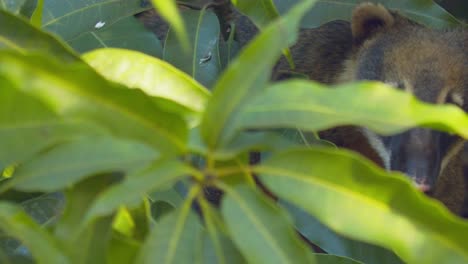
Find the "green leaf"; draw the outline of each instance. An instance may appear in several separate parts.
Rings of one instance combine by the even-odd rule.
[[[104,131],[95,125],[85,122],[77,120],[65,121],[62,120],[58,121],[52,121],[28,122],[17,124],[11,124],[0,125],[0,170],[4,169],[8,166],[15,164],[19,164],[31,158],[38,153],[58,143],[81,137],[86,135],[91,136],[101,136],[105,135]],[[17,105],[26,108],[31,105],[25,103]]]
[[[373,3],[382,3],[386,8],[395,9],[402,13],[406,16],[416,21],[429,26],[439,28],[448,27],[461,24],[452,15],[431,0],[414,0],[410,1],[404,0],[374,0]],[[350,20],[352,11],[361,1],[355,0],[341,0],[333,1],[319,0],[316,5],[304,18],[301,24],[304,27],[316,27],[330,21],[339,19]],[[286,1],[278,0],[274,0],[281,14],[283,13],[300,0],[290,0]]]
[[[170,24],[171,28],[175,31],[178,38],[182,45],[184,51],[189,53],[190,47],[190,43],[187,31],[184,24],[183,20],[177,8],[176,1],[172,0],[160,1],[156,0],[152,0],[153,5],[160,15]]]
[[[57,219],[61,214],[63,210],[65,203],[64,196],[60,193],[47,193],[38,196],[32,199],[20,203],[27,214],[33,218],[35,222],[43,226],[50,226],[55,223]]]
[[[31,191],[56,191],[71,185],[84,178],[100,172],[117,171],[127,171],[144,166],[155,159],[158,155],[154,150],[142,144],[130,141],[118,140],[106,137],[91,137],[78,139],[71,142],[62,144],[34,158],[30,161],[26,162],[17,168],[11,180],[6,185],[20,190]]]
[[[98,74],[87,65],[81,62],[64,64],[47,57],[36,55],[24,55],[0,50],[0,79],[10,80],[18,89],[47,103],[49,108],[60,116],[69,120],[78,118],[93,122],[108,129],[112,133],[120,137],[132,138],[146,143],[169,155],[184,151],[187,132],[186,124],[180,116],[162,110],[156,105],[156,100],[147,96],[140,90],[127,88],[108,81]]]
[[[106,251],[111,239],[112,226],[113,216],[103,217],[89,224],[83,229],[79,228],[85,214],[98,194],[107,187],[122,178],[118,173],[110,174],[102,174],[94,177],[88,178],[74,185],[73,187],[66,190],[66,207],[58,222],[54,227],[54,236],[59,239],[62,246],[71,257],[74,263],[105,263],[107,255]]]
[[[324,264],[355,264],[362,263],[349,258],[331,255],[325,254],[316,254],[315,256],[317,263]]]
[[[123,236],[118,233],[114,232],[112,235],[111,241],[109,247],[107,251],[108,255],[107,263],[120,264],[124,264],[133,263],[140,248],[141,244],[133,239]]]
[[[359,241],[353,240],[338,234],[320,222],[314,217],[300,209],[290,204],[283,201],[280,201],[282,207],[286,208],[289,213],[294,217],[296,229],[311,242],[319,247],[329,254],[343,256],[365,263],[388,264],[402,264],[403,262],[391,251],[378,246]]]
[[[271,0],[259,0],[255,1],[247,0],[234,0],[233,3],[241,12],[247,15],[260,30],[262,30],[270,23],[279,17],[279,14],[273,1]],[[295,67],[291,56],[290,50],[287,48],[283,50],[283,53],[286,57],[292,69]]]
[[[47,104],[32,96],[29,96],[26,92],[19,91],[14,88],[15,84],[7,79],[2,78],[0,81],[0,87],[3,87],[0,91],[0,125],[2,128],[13,127],[39,121],[46,122],[55,121],[57,116],[52,109],[47,106]]]
[[[202,227],[197,215],[191,209],[192,200],[195,193],[191,192],[183,206],[181,208],[166,215],[155,225],[144,244],[139,254],[137,263],[192,263],[197,251],[196,245],[199,245],[202,238]]]
[[[163,59],[188,74],[194,79],[198,81],[208,88],[213,85],[221,71],[221,66],[219,50],[220,32],[220,28],[218,19],[214,12],[203,9],[201,11],[193,10],[185,10],[181,13],[184,19],[191,47],[190,52],[181,52],[182,44],[177,37],[177,33],[170,30],[167,34],[164,46]]]
[[[130,16],[122,19],[102,29],[97,29],[85,33],[69,41],[68,42],[70,46],[80,53],[82,53],[96,49],[109,47],[122,48],[134,50],[156,57],[162,57],[162,46],[155,34],[149,31],[134,17]]]
[[[468,261],[468,245],[465,240],[468,235],[468,223],[454,216],[439,202],[429,199],[413,187],[409,180],[397,173],[387,173],[372,163],[349,151],[324,148],[311,148],[285,151],[273,155],[263,163],[254,169],[268,189],[283,199],[296,205],[316,217],[333,230],[348,237],[392,249],[404,261],[410,263],[463,263]]]
[[[197,253],[195,258],[192,263],[197,264],[227,264],[225,263],[234,264],[241,264],[248,262],[245,260],[229,238],[223,234],[219,236],[219,247],[221,248],[221,252],[217,252],[215,244],[209,235],[208,232],[204,231],[202,240],[198,246]],[[217,253],[222,253],[223,255],[221,256]]]
[[[61,250],[56,240],[24,213],[21,207],[8,203],[0,202],[0,221],[1,229],[9,235],[21,240],[30,251],[38,263],[72,263],[70,259]]]
[[[228,127],[232,124],[233,114],[242,103],[253,94],[263,89],[270,76],[270,71],[274,64],[281,54],[281,50],[293,44],[297,36],[297,28],[301,18],[314,2],[313,0],[309,0],[297,5],[289,12],[285,16],[280,18],[270,25],[250,43],[223,74],[218,81],[215,86],[212,98],[208,103],[201,126],[201,135],[204,141],[210,149],[216,149],[230,139],[233,135],[234,131]]]
[[[38,51],[52,55],[65,61],[77,61],[78,58],[71,49],[55,37],[47,33],[43,32],[29,24],[25,19],[15,16],[3,10],[0,10],[0,25],[2,25],[0,29],[0,51],[4,49],[12,49],[23,53],[35,51]]]
[[[201,85],[187,75],[171,65],[163,61],[138,52],[119,49],[101,49],[85,54],[83,57],[89,64],[108,79],[124,84],[129,87],[134,87],[145,91],[148,95],[166,98],[182,105],[195,112],[202,112],[209,97],[209,92]]]
[[[143,196],[151,192],[172,186],[172,184],[181,178],[191,174],[192,169],[175,160],[164,160],[164,159],[140,171],[137,171],[127,176],[124,181],[113,186],[100,194],[86,216],[86,222],[96,217],[106,215],[112,212],[122,205],[126,205],[131,207],[141,203]]]
[[[29,17],[32,13],[36,4],[36,0],[17,0],[13,1],[9,0],[0,0],[0,8],[1,10],[5,10],[13,14],[18,15],[24,15],[25,17]]]
[[[378,82],[365,82],[346,84],[331,88],[313,82],[297,80],[278,83],[268,88],[261,94],[248,102],[237,117],[239,129],[250,128],[277,128],[286,127],[317,131],[341,125],[357,125],[367,127],[378,133],[386,135],[398,133],[416,126],[423,126],[458,134],[468,139],[468,117],[464,111],[452,105],[433,105],[419,101],[412,95]]]
[[[43,12],[44,6],[44,0],[37,0],[37,5],[31,17],[31,24],[38,27],[41,27],[42,21]]]
[[[223,223],[218,211],[213,208],[206,199],[200,199],[199,202],[205,225],[207,230],[206,234],[209,239],[205,239],[204,248],[204,256],[201,258],[204,260],[199,263],[218,263],[222,264],[229,263],[244,263],[246,262],[231,240],[228,237],[227,230]]]
[[[272,0],[259,0],[255,1],[247,0],[232,0],[233,4],[242,12],[248,16],[255,24],[258,28],[263,28],[275,19],[279,17],[279,14]]]
[[[250,188],[240,185],[234,188],[226,186],[222,187],[225,192],[225,197],[222,204],[222,213],[232,239],[242,253],[250,263],[316,263],[310,249],[306,247],[295,232],[291,220],[286,214],[260,194]]]
[[[0,79],[0,114],[0,171],[11,165],[20,163],[46,148],[54,144],[83,135],[105,135],[104,130],[94,125],[78,120],[58,120],[57,115],[43,102],[35,98],[13,88],[14,84],[4,79]]]
[[[125,17],[130,16],[148,9],[140,0],[108,1],[110,0],[72,0],[68,1],[45,1],[42,23],[42,28],[58,35],[67,42],[72,40],[78,37],[82,34],[104,28]]]

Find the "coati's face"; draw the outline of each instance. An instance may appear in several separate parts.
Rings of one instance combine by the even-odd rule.
[[[390,11],[379,5],[365,4],[360,6],[353,12],[352,27],[354,43],[354,50],[352,59],[354,79],[363,80],[378,80],[392,85],[413,94],[421,100],[435,104],[452,103],[467,111],[468,71],[468,31],[435,31],[417,24],[396,13]],[[375,137],[370,142],[378,143],[377,149],[382,160],[387,169],[402,171],[411,177],[422,191],[429,191],[435,184],[438,176],[448,163],[463,147],[463,141],[456,136],[421,128],[416,128],[395,136],[381,137],[367,132],[368,136]]]

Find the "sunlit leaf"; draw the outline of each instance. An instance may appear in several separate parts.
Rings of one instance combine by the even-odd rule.
[[[183,151],[185,147],[185,138],[187,134],[186,124],[180,116],[165,111],[156,106],[155,100],[146,96],[143,92],[136,89],[129,89],[106,80],[84,63],[78,62],[65,65],[50,58],[38,55],[23,55],[11,52],[4,51],[0,53],[0,79],[10,80],[17,88],[26,93],[42,100],[51,109],[61,117],[69,119],[84,119],[109,129],[114,135],[135,139],[146,143],[169,155]]]
[[[412,186],[408,179],[396,173],[387,173],[372,163],[349,151],[326,148],[312,148],[285,151],[273,155],[263,163],[254,169],[268,189],[283,199],[296,205],[314,216],[333,230],[343,235],[391,249],[407,263],[463,263],[468,261],[468,245],[465,240],[468,235],[468,223],[454,216],[440,203],[426,197]]]
[[[340,235],[333,231],[325,225],[321,223],[314,217],[302,210],[288,203],[281,201],[281,205],[292,215],[295,221],[295,225],[298,231],[311,242],[318,246],[329,254],[348,257],[355,260],[364,263],[395,264],[402,264],[403,262],[390,250],[385,249],[381,247],[360,241],[353,240],[347,237]]]
[[[237,117],[239,128],[277,128],[286,127],[317,131],[340,125],[356,125],[368,127],[376,132],[387,135],[401,132],[416,126],[424,126],[458,134],[468,139],[468,117],[464,111],[452,105],[433,105],[421,102],[410,94],[390,87],[384,84],[375,82],[367,82],[347,84],[332,88],[327,87],[317,83],[299,80],[284,82],[271,86],[258,96],[248,102]]]
[[[82,57],[100,73],[109,79],[126,85],[130,87],[139,88],[152,96],[162,97],[176,102],[186,107],[195,112],[202,112],[209,97],[209,93],[204,87],[184,73],[168,63],[141,53],[133,51],[118,49],[101,49],[86,54]]]

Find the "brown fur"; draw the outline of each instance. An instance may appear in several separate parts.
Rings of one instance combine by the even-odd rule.
[[[316,29],[301,29],[298,42],[290,49],[296,66],[294,71],[306,74],[311,79],[328,84],[363,79],[377,80],[392,83],[400,88],[412,93],[421,100],[432,103],[451,103],[460,104],[461,99],[465,99],[461,107],[468,110],[468,73],[468,33],[462,30],[444,31],[431,30],[379,5],[365,3],[360,5],[354,10],[351,23],[340,21],[330,22]],[[458,152],[441,172],[436,185],[430,192],[432,196],[441,201],[453,212],[460,213],[467,190],[463,176],[462,152]],[[430,150],[440,151],[442,156],[448,154],[457,137],[436,134],[425,129],[414,129],[401,136],[404,143],[400,148],[409,153],[423,153]],[[354,150],[364,155],[381,166],[384,164],[382,157],[371,145],[359,128],[347,126],[321,132],[321,136],[339,146]],[[290,70],[286,60],[282,58],[275,69],[274,79],[283,79],[289,77]],[[440,145],[433,143],[443,137]],[[426,183],[427,179],[417,180]],[[435,166],[433,170],[440,171]],[[405,162],[403,157],[400,162]]]

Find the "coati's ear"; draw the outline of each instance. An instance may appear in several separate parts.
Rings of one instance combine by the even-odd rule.
[[[354,42],[359,45],[367,39],[371,37],[375,34],[384,29],[391,27],[394,23],[394,16],[386,8],[379,4],[363,3],[356,7],[353,12],[351,25]]]

